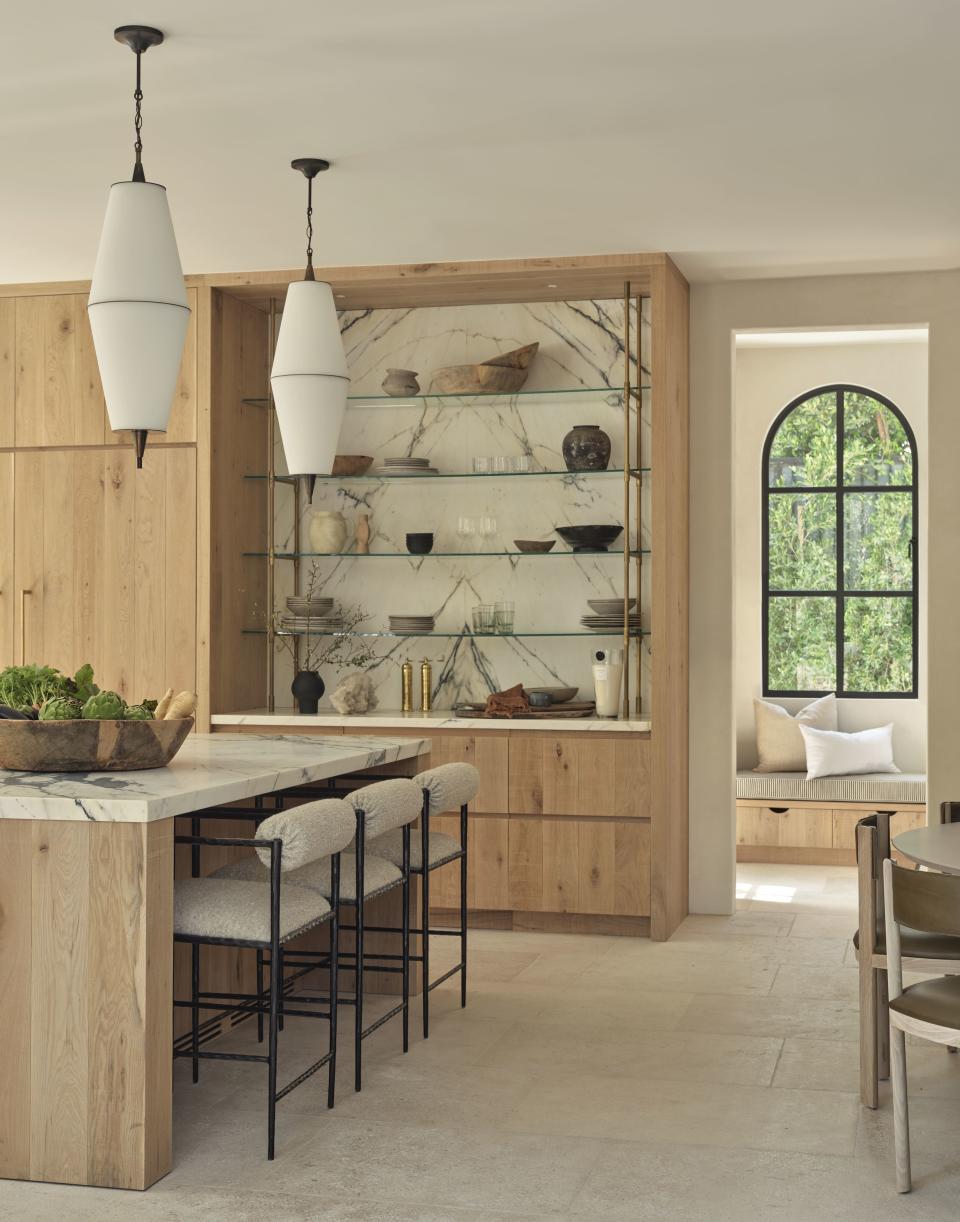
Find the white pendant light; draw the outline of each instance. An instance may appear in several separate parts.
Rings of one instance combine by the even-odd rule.
[[[111,186],[88,304],[89,318],[112,431],[133,430],[137,455],[137,467],[141,467],[148,431],[165,432],[174,398],[190,311],[176,242],[164,186],[146,181],[141,158],[141,54],[164,40],[162,32],[146,26],[123,26],[114,31],[116,40],[129,46],[136,56],[135,127],[135,163],[132,180],[115,183]]]
[[[312,497],[315,476],[331,474],[346,406],[349,377],[331,285],[316,281],[312,261],[312,184],[316,174],[329,168],[329,162],[318,158],[294,159],[291,167],[305,174],[308,184],[307,227],[307,265],[304,279],[288,286],[271,373],[271,386],[288,473],[308,477],[308,499]]]

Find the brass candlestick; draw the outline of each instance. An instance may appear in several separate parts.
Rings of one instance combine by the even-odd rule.
[[[411,662],[408,660],[403,663],[401,668],[402,684],[402,711],[407,712],[412,711],[412,697],[413,667]]]

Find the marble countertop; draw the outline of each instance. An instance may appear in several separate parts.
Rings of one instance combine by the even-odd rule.
[[[144,822],[164,819],[210,807],[417,756],[430,751],[430,739],[350,736],[317,736],[232,734],[191,734],[173,761],[165,768],[130,772],[36,773],[0,770],[0,819]]]
[[[216,726],[263,726],[290,727],[303,726],[337,728],[369,727],[373,730],[383,728],[445,729],[502,732],[506,730],[588,732],[650,732],[650,719],[623,720],[592,717],[580,718],[492,719],[457,716],[449,710],[435,710],[428,713],[417,711],[406,713],[396,710],[375,711],[367,714],[346,716],[331,711],[314,714],[300,714],[291,709],[268,712],[265,708],[234,713],[214,714],[210,720]]]

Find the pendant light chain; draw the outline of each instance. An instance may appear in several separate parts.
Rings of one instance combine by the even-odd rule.
[[[135,132],[135,165],[133,175],[133,181],[145,181],[145,176],[142,164],[142,140],[141,136],[142,122],[141,106],[143,97],[141,85],[141,52],[137,49],[136,56],[136,86],[134,95],[135,103],[135,120],[134,124]]]
[[[307,180],[308,184],[308,198],[306,214],[307,220],[306,232],[307,242],[307,263],[305,279],[310,280],[315,280],[313,265],[313,249],[312,245],[313,233],[313,223],[312,218],[313,214],[312,195],[313,177],[309,176]]]

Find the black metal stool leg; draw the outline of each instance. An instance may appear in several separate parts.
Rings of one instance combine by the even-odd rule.
[[[332,914],[330,926],[329,1009],[329,1047],[330,1059],[328,1067],[328,1108],[334,1107],[337,1043],[338,972],[339,946],[340,855],[336,854],[332,860],[331,871],[331,902]]]
[[[356,864],[355,977],[355,1004],[354,1008],[355,1028],[354,1068],[355,1072],[355,1092],[360,1092],[362,1084],[363,985],[364,973],[364,923],[365,919],[364,888],[364,853],[365,819],[364,812],[357,811]]]
[[[402,946],[402,1049],[405,1054],[409,1047],[409,973],[410,925],[409,909],[410,893],[410,827],[408,823],[402,828],[403,862],[402,905],[402,928],[401,932]]]
[[[460,859],[460,933],[461,955],[460,985],[462,1009],[466,1006],[467,986],[467,863],[468,844],[467,805],[462,805],[460,815],[462,857]]]
[[[274,1158],[275,1138],[278,1042],[278,1025],[281,990],[281,973],[278,969],[281,961],[279,933],[280,903],[279,841],[275,841],[272,852],[271,879],[271,917],[270,982],[268,1072],[268,1161]]]
[[[192,1025],[191,1038],[192,1060],[192,1083],[198,1083],[199,1074],[199,993],[200,945],[194,942],[191,946],[191,995],[192,1007],[191,1011]]]
[[[279,976],[279,1003],[278,1028],[281,1033],[284,1029],[284,1006],[285,1002],[284,985],[284,951],[281,946],[278,953],[277,967]],[[273,970],[273,963],[270,968]]]
[[[262,949],[258,948],[256,952],[256,985],[258,1005],[257,1016],[257,1033],[258,1043],[262,1043],[264,1036],[264,1025],[262,1005],[264,986],[264,969]]]
[[[429,791],[425,789],[421,819],[421,868],[422,872],[421,889],[421,923],[422,987],[422,1015],[424,1040],[429,1039],[430,961],[429,913],[429,823]]]

